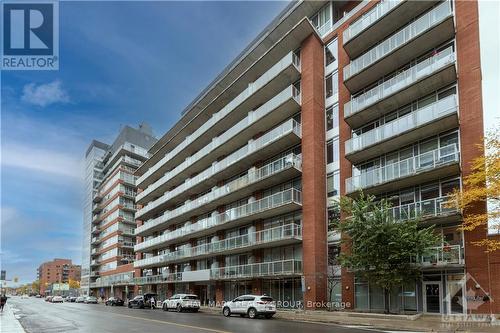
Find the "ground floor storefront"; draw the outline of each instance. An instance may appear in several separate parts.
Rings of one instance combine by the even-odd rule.
[[[90,288],[90,295],[104,300],[110,297],[117,297],[121,299],[125,300],[133,298],[134,294],[134,287],[131,283],[131,285],[113,286],[104,286],[96,288]]]

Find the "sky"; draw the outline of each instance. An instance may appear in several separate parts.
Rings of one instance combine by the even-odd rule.
[[[3,71],[1,81],[1,267],[7,271],[7,278],[19,277],[21,282],[30,282],[36,278],[36,269],[42,262],[58,258],[71,258],[76,263],[81,263],[83,201],[82,166],[84,153],[93,138],[111,143],[124,124],[135,126],[144,121],[151,124],[157,137],[164,134],[179,117],[182,110],[206,87],[288,3],[284,2],[226,2],[219,2],[60,2],[60,63],[58,71]]]
[[[121,125],[136,126],[143,121],[151,124],[157,136],[161,136],[179,119],[180,113],[217,74],[288,4],[284,2],[75,2],[60,2],[60,63],[58,71],[5,71],[1,73],[1,181],[0,194],[1,211],[0,244],[2,269],[6,269],[8,278],[19,277],[21,282],[30,282],[36,278],[36,268],[43,262],[56,258],[71,258],[76,263],[81,264],[83,187],[82,181],[84,153],[93,138],[110,143],[118,133]],[[498,116],[500,76],[499,27],[500,6],[498,1],[481,1],[479,7],[482,54],[484,107],[489,123],[498,123]]]

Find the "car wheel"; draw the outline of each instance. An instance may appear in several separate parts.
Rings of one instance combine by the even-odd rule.
[[[163,311],[168,311],[167,305],[165,304],[163,304],[162,307]]]
[[[128,308],[132,308],[132,306],[129,302],[128,304]]]
[[[182,307],[179,303],[176,308],[176,311],[180,313],[181,311],[182,313]]]
[[[255,319],[257,316],[257,312],[255,308],[250,308],[248,311],[248,315],[250,319]]]
[[[267,319],[271,319],[273,316],[273,314],[266,314],[265,317]]]
[[[225,317],[229,317],[231,314],[231,312],[229,308],[228,307],[224,307],[223,310],[223,314]]]

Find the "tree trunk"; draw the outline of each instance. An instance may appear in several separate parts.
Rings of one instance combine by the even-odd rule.
[[[390,294],[389,289],[385,288],[384,289],[384,303],[385,309],[384,313],[387,314],[391,313],[390,312],[390,306],[389,302]]]

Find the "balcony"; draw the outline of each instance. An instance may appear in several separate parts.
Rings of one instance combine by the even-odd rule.
[[[453,38],[455,32],[451,2],[445,1],[438,5],[386,39],[359,57],[351,61],[344,69],[343,76],[345,86],[352,92],[358,91],[369,84],[401,67],[419,55],[434,47],[438,46]]]
[[[94,234],[99,234],[100,232],[100,228],[97,226],[93,226],[95,227],[92,227],[91,233]]]
[[[139,277],[134,279],[135,283],[139,285],[152,284],[172,283],[177,282],[190,282],[216,280],[221,280],[232,279],[230,280],[264,277],[273,277],[300,276],[302,273],[302,261],[298,260],[284,260],[280,261],[276,261],[250,264],[194,271],[189,271],[174,273],[169,273],[152,276]]]
[[[400,106],[405,105],[421,97],[431,93],[439,89],[456,81],[455,54],[453,47],[449,47],[409,68],[401,73],[384,82],[356,97],[344,105],[344,118],[351,128],[357,128],[367,123],[376,119]]]
[[[266,131],[273,125],[281,122],[289,118],[300,110],[300,93],[294,86],[290,86],[278,94],[254,111],[249,112],[247,116],[241,120],[218,137],[213,138],[208,145],[204,136],[205,146],[193,155],[188,157],[176,167],[143,191],[137,195],[137,203],[141,204],[146,202],[153,197],[161,195],[164,191],[173,186],[175,180],[181,181],[186,178],[191,174],[202,170],[210,166],[212,162],[220,156],[227,155],[243,145],[257,133]],[[184,179],[180,175],[184,175]]]
[[[180,189],[184,191],[196,184],[203,183],[201,184],[205,188],[216,186],[218,182],[234,175],[245,171],[258,161],[283,151],[287,148],[301,142],[301,125],[292,119],[289,120],[276,127],[255,140],[250,140],[247,144],[220,161],[214,163],[209,167],[189,180],[187,172],[183,172],[175,174],[175,178],[183,176],[183,179],[187,179],[185,187]],[[169,197],[168,195],[159,198],[149,203],[136,213],[136,218],[145,220],[154,215],[154,211],[166,208]],[[172,178],[171,174],[167,174],[165,178]]]
[[[432,180],[460,173],[460,156],[458,147],[455,145],[449,145],[444,147],[434,150],[394,163],[367,171],[363,171],[359,175],[346,179],[346,194],[351,195],[357,195],[357,191],[363,190],[365,194],[373,194],[387,192],[396,190],[400,188],[407,187]]]
[[[202,230],[206,233],[211,233],[224,228],[227,222],[231,222],[231,227],[236,227],[252,220],[274,216],[283,214],[300,208],[302,204],[302,199],[301,192],[295,189],[289,189],[228,210],[222,213],[215,214],[209,218],[210,222],[205,229],[200,230],[198,234],[202,234]],[[145,234],[150,234],[166,227],[166,219],[159,218],[136,228],[136,236],[142,236]]]
[[[207,142],[207,138],[213,138],[219,133],[232,126],[240,120],[249,111],[275,96],[287,86],[300,78],[300,59],[292,52],[290,52],[256,80],[248,85],[248,87],[216,113],[208,120],[167,154],[138,179],[138,185],[141,187],[146,187],[159,178],[169,169],[180,163],[190,156],[190,152],[203,149]]]
[[[421,265],[425,269],[433,268],[452,267],[462,267],[465,263],[464,248],[460,245],[452,245],[446,246],[434,247],[428,249],[425,254],[422,255],[417,258],[417,264]]]
[[[271,246],[283,246],[295,243],[302,239],[301,226],[296,224],[288,224],[279,227],[253,232],[247,234],[229,238],[189,248],[182,249],[172,252],[136,261],[133,266],[136,268],[144,268],[153,267],[159,264],[163,265],[190,260],[201,259],[218,255],[228,255],[244,251],[248,251]]]
[[[192,216],[200,215],[207,212],[214,210],[222,204],[236,200],[240,198],[249,196],[257,190],[261,188],[266,188],[292,178],[299,175],[301,171],[301,158],[293,154],[290,154],[258,169],[251,169],[244,175],[222,186],[214,187],[210,192],[184,204],[171,211],[165,212],[162,216],[171,223],[182,222]]]
[[[91,261],[91,265],[89,266],[98,266],[100,262],[100,260],[96,259],[92,260]]]
[[[416,110],[406,115],[372,130],[350,139],[345,142],[345,146],[346,158],[353,163],[359,163],[384,154],[389,152],[398,147],[402,147],[434,134],[458,127],[458,108],[456,95],[451,95],[424,107]]]
[[[95,245],[100,243],[101,241],[100,237],[93,237],[91,241],[91,244]]]
[[[403,205],[391,207],[391,214],[395,220],[403,221],[415,219],[419,218],[421,223],[430,224],[438,224],[442,225],[454,223],[461,221],[462,216],[459,210],[452,206],[448,206],[451,198],[448,196],[444,196]]]
[[[438,2],[434,0],[430,1],[385,0],[380,2],[366,13],[360,18],[352,23],[343,33],[343,47],[351,59],[359,56],[366,50],[372,47],[386,36],[404,25],[412,19],[418,16],[430,8]]]

